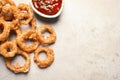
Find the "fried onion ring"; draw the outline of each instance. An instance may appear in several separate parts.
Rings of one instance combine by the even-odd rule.
[[[37,33],[33,30],[28,30],[26,31],[20,35],[17,39],[17,43],[19,47],[23,50],[27,52],[32,52],[33,51],[38,47],[39,43],[37,36]],[[25,39],[33,40],[35,42],[31,45],[27,45],[24,43]]]
[[[23,73],[21,72],[25,73],[28,72],[30,68],[30,65],[31,61],[30,63],[30,58],[29,54],[19,49],[18,50],[16,54],[19,55],[23,56],[26,60],[26,62],[23,66],[19,65],[19,63],[16,64],[16,66],[12,65],[11,62],[13,58],[6,58],[5,61],[7,68],[11,70],[15,73]]]
[[[2,7],[5,6],[9,6],[7,5],[12,6],[16,6],[14,2],[11,0],[0,0],[0,18],[2,16],[1,13]]]
[[[19,26],[19,20],[17,16],[16,17],[17,12],[18,14],[17,7],[11,6],[4,6],[2,7],[1,16],[2,14],[1,20],[5,21],[5,22],[9,23],[11,28],[15,28]]]
[[[0,32],[0,41],[4,41],[8,38],[10,30],[10,25],[5,23],[6,22],[0,21],[0,29],[4,29],[1,31]]]
[[[40,68],[44,68],[49,66],[53,63],[54,59],[54,53],[52,49],[45,47],[41,47],[37,48],[34,52],[34,61]],[[44,60],[40,60],[38,57],[38,56],[41,52],[45,52],[47,56],[48,57]]]
[[[0,48],[1,53],[0,54],[6,58],[12,57],[15,56],[15,55],[17,51],[17,47],[16,43],[15,43],[11,41],[7,41],[1,45]]]
[[[32,19],[33,15],[32,10],[29,5],[25,4],[19,4],[18,6],[19,12],[18,17],[20,21],[20,24],[25,24],[25,25],[30,23],[30,22]]]
[[[39,41],[43,44],[51,44],[55,42],[56,38],[56,34],[53,28],[51,28],[53,27],[49,25],[45,25],[40,27],[39,27],[37,31],[39,38],[38,36]],[[47,39],[44,38],[46,37],[42,34],[46,31],[47,31],[51,34],[48,36],[47,35]]]
[[[13,7],[11,6],[3,6],[2,9],[1,13],[4,17],[5,20],[12,20],[13,16]]]

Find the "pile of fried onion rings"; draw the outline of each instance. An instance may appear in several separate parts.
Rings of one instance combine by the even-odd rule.
[[[25,73],[29,71],[30,67],[31,60],[30,59],[30,53],[34,53],[34,62],[41,68],[45,68],[49,66],[53,63],[54,59],[54,51],[50,48],[48,46],[54,43],[55,43],[56,39],[56,34],[52,26],[50,25],[46,25],[38,26],[38,28],[37,29],[36,19],[34,16],[34,15],[30,6],[26,4],[22,3],[17,5],[11,0],[0,0],[0,55],[4,57],[5,58],[5,62],[8,69],[9,69],[15,73]],[[21,66],[18,62],[16,65],[12,65],[11,61],[15,58],[16,55],[20,55],[21,56],[26,60],[25,64]],[[43,51],[46,55],[48,57],[44,60],[43,60],[38,57],[40,53],[42,53]],[[30,29],[26,30],[22,32],[22,30],[21,26],[24,26],[22,25],[26,25],[30,26]],[[12,31],[15,32],[16,38],[12,39],[9,39],[10,36]],[[29,40],[33,42],[31,45],[26,44],[25,40]],[[48,32],[49,34],[46,38],[45,32]]]

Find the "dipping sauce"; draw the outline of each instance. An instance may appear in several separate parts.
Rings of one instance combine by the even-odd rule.
[[[32,2],[35,8],[42,13],[48,15],[53,15],[57,13],[60,9],[62,5],[62,0],[32,0]]]

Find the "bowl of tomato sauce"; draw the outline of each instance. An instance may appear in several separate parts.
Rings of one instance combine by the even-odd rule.
[[[30,3],[33,10],[39,15],[45,18],[54,18],[58,17],[61,13],[63,8],[63,0],[30,0]]]

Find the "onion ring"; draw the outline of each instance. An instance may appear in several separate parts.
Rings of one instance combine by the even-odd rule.
[[[9,25],[2,21],[0,21],[0,28],[4,29],[3,30],[0,34],[0,41],[4,41],[8,38],[10,30],[10,25]]]
[[[32,52],[33,51],[38,47],[39,43],[38,39],[37,38],[37,33],[33,30],[28,30],[26,31],[20,35],[17,39],[17,43],[19,47],[23,50],[27,52]],[[35,42],[31,45],[27,45],[24,43],[25,39],[33,40]]]
[[[19,55],[23,56],[26,60],[26,63],[22,66],[17,63],[15,67],[13,64],[12,66],[11,61],[13,58],[6,58],[5,61],[7,68],[11,70],[15,73],[23,73],[21,72],[25,73],[28,72],[30,68],[30,62],[31,64],[30,59],[30,58],[29,54],[19,49],[18,50],[16,54]]]
[[[38,64],[37,65],[41,68],[44,68],[49,66],[53,63],[54,59],[54,53],[52,49],[45,47],[40,47],[36,49],[34,53],[34,62]],[[38,56],[41,52],[45,52],[47,56],[48,57],[44,60],[40,60],[38,57]]]
[[[4,6],[2,7],[1,16],[2,14],[1,20],[2,20],[10,24],[11,26],[9,27],[13,28],[16,28],[16,25],[18,28],[19,22],[18,17],[16,15],[18,12],[16,7],[12,6]]]
[[[0,0],[0,18],[2,16],[1,13],[2,7],[4,6],[8,6],[8,5],[12,6],[16,6],[14,2],[11,0]]]
[[[2,9],[1,13],[4,17],[4,19],[10,21],[8,20],[12,20],[13,16],[13,7],[11,6],[3,6]]]
[[[15,56],[15,55],[17,51],[17,46],[14,42],[10,41],[7,41],[1,45],[0,48],[1,53],[0,54],[6,58],[12,57]]]
[[[51,28],[53,27],[49,25],[45,25],[40,27],[39,27],[37,31],[39,38],[38,36],[39,41],[43,44],[51,44],[55,42],[56,38],[56,34],[53,28]],[[47,39],[45,39],[43,34],[42,33],[46,31],[47,31],[51,34],[48,36],[47,35]]]
[[[18,6],[19,12],[18,17],[20,21],[20,24],[25,24],[25,25],[30,23],[30,22],[32,19],[33,15],[32,10],[29,5],[25,4],[19,4]]]

